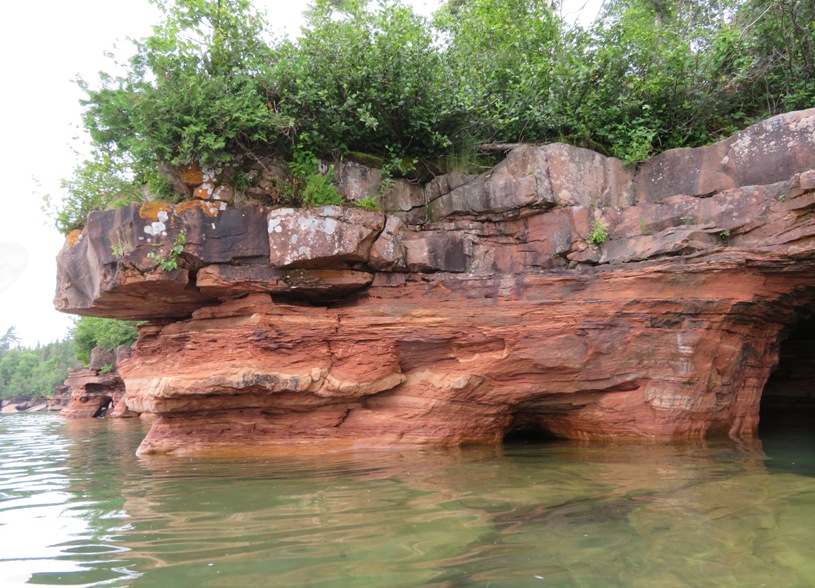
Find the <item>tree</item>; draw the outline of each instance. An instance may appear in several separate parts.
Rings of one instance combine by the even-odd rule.
[[[15,331],[15,326],[10,326],[2,337],[0,337],[0,354],[2,354],[19,345],[20,340]]]
[[[753,117],[771,115],[791,110],[815,107],[815,17],[815,0],[746,0],[738,5],[733,21],[733,27],[740,31],[744,51],[751,57],[747,71],[734,90],[745,98],[744,105]]]
[[[0,358],[0,397],[6,397],[18,395],[31,396],[45,396],[53,394],[54,387],[64,381],[70,368],[76,365],[73,355],[70,341],[66,340],[51,343],[33,348],[25,348],[17,347],[4,352]]]
[[[570,91],[572,84],[563,80],[559,70],[571,60],[568,45],[563,43],[565,29],[549,0],[471,0],[450,3],[437,15],[436,24],[450,36],[445,56],[457,80],[458,100],[468,115],[469,125],[465,133],[480,139],[498,139],[512,142],[532,140],[563,134],[563,122],[558,115],[558,106],[563,100],[563,94]]]
[[[326,155],[333,152],[360,151],[381,156],[434,156],[449,147],[451,134],[459,124],[453,104],[453,89],[427,23],[398,1],[384,1],[372,5],[359,0],[346,0],[338,9],[336,1],[320,0],[313,2],[307,14],[307,22],[298,41],[281,44],[279,51],[280,57],[267,85],[278,84],[280,111],[293,121],[297,144],[320,155]]]
[[[164,21],[154,27],[152,36],[136,42],[137,53],[129,61],[129,71],[123,76],[102,75],[100,88],[94,89],[83,81],[82,87],[86,92],[84,122],[97,149],[130,162],[138,170],[197,163],[214,164],[232,161],[256,149],[267,150],[283,124],[269,100],[271,93],[262,85],[259,75],[272,60],[272,51],[263,38],[266,28],[264,17],[253,10],[248,0],[152,0],[165,14]]]
[[[136,321],[123,321],[93,317],[80,317],[75,323],[71,331],[72,343],[76,359],[84,365],[88,365],[91,352],[95,346],[110,349],[114,349],[120,345],[132,345],[138,339],[138,332],[135,327],[140,323]]]

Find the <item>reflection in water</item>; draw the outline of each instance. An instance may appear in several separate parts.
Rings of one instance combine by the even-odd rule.
[[[568,587],[815,586],[815,563],[810,556],[815,516],[815,478],[775,465],[791,457],[787,446],[777,459],[770,449],[776,441],[765,439],[766,457],[759,446],[740,447],[728,442],[674,445],[550,443],[545,445],[442,451],[336,454],[256,460],[134,457],[135,449],[146,430],[138,421],[64,421],[49,415],[11,415],[0,421],[0,586],[35,584],[153,587],[166,586],[474,587],[547,586]],[[812,460],[812,446],[796,459]]]

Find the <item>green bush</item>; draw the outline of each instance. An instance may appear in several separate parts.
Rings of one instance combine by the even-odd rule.
[[[76,321],[71,331],[72,343],[76,360],[87,366],[90,360],[90,354],[94,347],[113,349],[120,345],[132,345],[138,337],[138,333],[135,327],[141,323],[137,321],[125,321],[83,316]]]
[[[367,196],[353,203],[359,208],[365,210],[373,211],[380,210],[377,196]]]
[[[145,198],[174,199],[164,175],[175,165],[229,163],[243,171],[266,155],[284,155],[299,172],[291,196],[292,204],[338,203],[329,175],[306,170],[298,152],[329,160],[354,151],[386,160],[424,160],[426,169],[464,153],[471,162],[480,142],[568,142],[601,151],[633,164],[665,149],[707,144],[761,119],[789,109],[815,107],[815,3],[810,0],[608,0],[597,22],[585,27],[565,24],[553,3],[545,0],[449,0],[435,16],[435,28],[397,0],[313,0],[300,39],[269,42],[264,18],[253,10],[249,0],[153,0],[165,14],[150,36],[136,42],[136,51],[123,75],[102,75],[95,85],[79,82],[86,93],[84,119],[95,152],[62,187],[66,197],[52,212],[61,231],[79,227],[89,211]],[[248,187],[254,180],[246,171],[235,175],[235,187]]]
[[[343,200],[332,183],[334,170],[332,165],[322,174],[319,169],[319,161],[310,151],[298,150],[294,154],[290,167],[292,174],[291,201],[295,204],[307,207],[331,205],[340,205]]]
[[[300,40],[281,44],[277,63],[266,83],[279,88],[281,112],[295,125],[299,144],[319,155],[336,151],[356,151],[385,156],[393,149],[403,155],[429,156],[445,150],[450,144],[450,135],[458,126],[457,113],[452,105],[454,97],[448,71],[434,42],[432,28],[409,8],[393,1],[373,5],[361,0],[348,0],[340,4],[329,0],[312,2]]]
[[[600,246],[605,243],[609,236],[609,232],[606,226],[600,220],[596,220],[593,224],[590,232],[586,239],[588,243]]]
[[[81,82],[86,93],[84,121],[95,146],[105,152],[127,154],[137,168],[158,168],[163,165],[208,164],[228,162],[255,150],[265,154],[273,145],[287,124],[269,103],[273,93],[264,84],[262,74],[272,61],[273,51],[263,39],[266,24],[264,18],[253,10],[248,0],[178,0],[152,0],[165,15],[163,22],[155,26],[152,35],[136,42],[136,53],[129,61],[127,75],[114,77],[103,74],[98,89]]]
[[[60,202],[55,202],[49,194],[44,197],[44,209],[54,222],[57,229],[64,234],[84,226],[88,214],[95,210],[104,210],[143,200],[144,192],[141,184],[132,179],[132,173],[109,155],[95,152],[92,158],[84,161],[76,167],[71,178],[61,180],[62,195]]]

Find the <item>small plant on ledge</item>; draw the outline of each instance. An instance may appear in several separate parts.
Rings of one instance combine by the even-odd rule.
[[[112,240],[111,247],[111,251],[114,257],[120,258],[134,250],[132,242],[132,232],[130,226],[122,225],[111,234]]]
[[[356,200],[354,203],[357,207],[364,210],[375,211],[380,209],[378,202],[377,196],[373,195],[371,196],[367,196],[359,200]]]
[[[155,252],[151,252],[147,254],[147,258],[156,262],[162,271],[168,272],[178,268],[178,257],[182,252],[183,254],[186,237],[185,233],[182,229],[179,233],[175,241],[166,258]],[[155,243],[153,247],[161,247],[161,244]]]

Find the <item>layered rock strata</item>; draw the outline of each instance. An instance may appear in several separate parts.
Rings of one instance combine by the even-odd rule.
[[[158,414],[141,453],[259,453],[295,445],[315,448],[496,443],[510,433],[529,429],[580,440],[631,437],[663,439],[697,438],[716,433],[748,438],[756,433],[763,386],[777,362],[780,342],[815,302],[815,110],[780,115],[706,148],[667,151],[634,169],[590,151],[561,144],[517,147],[493,171],[474,177],[451,173],[420,187],[405,185],[382,199],[384,213],[336,207],[299,210],[196,201],[176,205],[149,203],[90,215],[86,229],[68,242],[58,257],[57,309],[78,314],[147,320],[131,358],[120,365],[130,410]],[[162,272],[155,257],[169,258],[181,232],[186,239],[175,270]]]
[[[139,416],[133,411],[128,409],[125,402],[125,385],[117,369],[118,364],[131,356],[130,347],[122,345],[113,350],[99,347],[92,349],[88,368],[79,368],[71,370],[65,382],[55,390],[55,395],[64,406],[60,411],[60,415],[69,418],[92,418],[109,416],[120,417]]]

